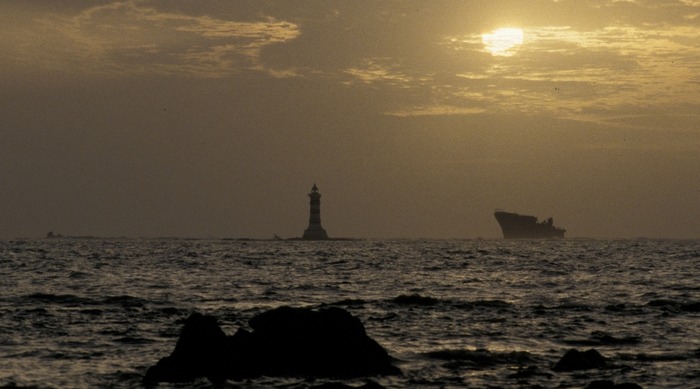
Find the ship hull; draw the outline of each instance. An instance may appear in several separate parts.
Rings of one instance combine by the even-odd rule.
[[[535,216],[523,215],[508,212],[498,211],[494,215],[502,230],[504,239],[563,239],[566,231],[565,229],[554,226],[551,218],[539,223]]]

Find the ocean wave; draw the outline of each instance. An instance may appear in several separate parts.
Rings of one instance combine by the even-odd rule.
[[[413,294],[409,295],[401,295],[392,299],[391,302],[397,305],[425,306],[433,306],[439,304],[440,300],[432,297],[422,296],[418,294]]]
[[[696,301],[691,302],[687,301],[679,301],[664,299],[660,299],[656,300],[653,300],[647,303],[648,306],[658,308],[667,313],[676,313],[691,312],[693,313],[700,312],[700,302]]]
[[[102,303],[109,305],[115,305],[120,306],[126,308],[143,308],[146,304],[148,302],[140,298],[134,297],[127,295],[121,295],[117,296],[110,296],[102,300]]]
[[[153,340],[141,337],[127,336],[115,339],[115,342],[125,344],[138,345],[151,343],[155,342]]]
[[[23,296],[20,300],[25,300],[37,303],[60,305],[70,307],[88,306],[111,305],[119,306],[125,308],[144,307],[147,302],[143,299],[126,295],[109,296],[99,299],[80,296],[72,294],[33,293],[28,295]]]
[[[562,342],[569,345],[592,346],[617,345],[635,345],[641,343],[642,338],[638,336],[627,336],[617,337],[602,331],[593,331],[588,339],[581,339],[563,340]]]
[[[560,310],[563,311],[586,312],[591,312],[595,310],[595,307],[582,303],[566,302],[558,305],[550,306],[539,304],[532,307],[533,311],[543,313],[547,311],[556,311]]]
[[[687,361],[695,359],[700,359],[700,350],[695,350],[693,351],[684,352],[648,353],[639,353],[635,354],[625,353],[619,355],[618,358],[622,360],[645,362],[668,362]]]
[[[40,293],[35,293],[24,296],[24,299],[36,302],[48,304],[54,304],[70,306],[91,305],[95,305],[96,301],[89,298],[80,297],[75,295],[69,294],[62,294]]]
[[[500,352],[490,351],[486,349],[444,349],[442,350],[432,351],[424,353],[426,357],[440,360],[465,362],[474,367],[492,367],[498,365],[510,364],[521,365],[535,362],[535,358],[530,353],[523,351],[514,351]]]
[[[361,299],[343,299],[345,300],[340,300],[336,302],[328,304],[321,304],[321,306],[326,306],[324,305],[333,306],[342,306],[346,307],[357,306],[361,306],[365,305],[369,303],[367,300]]]
[[[408,295],[400,295],[388,301],[394,305],[407,306],[422,306],[427,307],[439,305],[446,305],[452,308],[466,309],[470,310],[480,308],[499,308],[497,309],[512,308],[512,304],[502,300],[484,300],[462,301],[458,300],[437,298],[418,294],[412,294]]]

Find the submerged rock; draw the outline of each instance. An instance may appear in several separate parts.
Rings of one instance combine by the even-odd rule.
[[[400,370],[392,365],[392,358],[377,342],[368,337],[360,320],[341,308],[329,308],[316,311],[303,308],[281,307],[258,315],[249,321],[252,332],[240,328],[233,336],[227,337],[217,324],[216,318],[195,313],[187,319],[175,349],[171,355],[162,359],[148,370],[144,378],[145,382],[185,382],[204,376],[215,382],[227,379],[243,379],[264,376],[290,376],[343,378],[376,375],[400,374]]]
[[[606,366],[606,360],[599,352],[594,349],[592,349],[582,352],[576,349],[570,349],[554,366],[552,370],[559,372],[593,369],[598,368],[602,368]]]

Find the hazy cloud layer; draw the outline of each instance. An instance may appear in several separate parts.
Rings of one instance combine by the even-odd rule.
[[[197,14],[180,11],[174,4],[132,0],[76,8],[63,12],[54,12],[58,6],[44,5],[43,9],[23,10],[19,5],[11,6],[9,17],[24,17],[27,23],[5,23],[3,45],[11,65],[65,72],[77,71],[108,76],[131,74],[150,76],[233,77],[240,72],[256,70],[275,77],[327,77],[329,81],[351,86],[357,84],[398,90],[420,88],[425,98],[414,107],[404,106],[388,112],[402,115],[434,113],[455,114],[481,113],[485,108],[528,113],[550,110],[563,117],[604,120],[602,113],[620,107],[638,107],[642,113],[650,105],[669,104],[694,105],[700,94],[699,6],[694,1],[537,1],[525,6],[519,2],[437,2],[429,7],[422,2],[338,2],[306,3],[305,12],[285,12],[284,5],[274,12],[269,4],[256,10],[254,1],[241,3],[249,11],[244,15],[226,10],[217,2],[202,3]],[[500,8],[509,24],[523,28],[524,42],[513,57],[495,58],[485,50],[480,38],[499,24],[471,23],[481,13],[497,15]],[[595,16],[594,22],[582,23],[587,14]],[[457,16],[464,18],[463,26],[456,26]],[[540,14],[535,20],[527,20],[528,14]]]
[[[261,50],[266,46],[295,39],[299,34],[299,27],[293,23],[275,20],[271,17],[260,16],[256,21],[223,20],[209,15],[192,15],[162,10],[144,1],[132,0],[88,7],[70,15],[39,12],[29,15],[27,25],[12,33],[16,38],[7,42],[17,63],[36,63],[51,70],[71,71],[77,69],[90,73],[112,76],[128,74],[155,75],[187,75],[195,77],[225,77],[246,69],[266,70],[260,60]]]

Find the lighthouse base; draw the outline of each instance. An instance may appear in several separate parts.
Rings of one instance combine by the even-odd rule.
[[[326,232],[322,227],[318,226],[309,226],[304,232],[302,239],[307,240],[327,240],[328,236]]]

